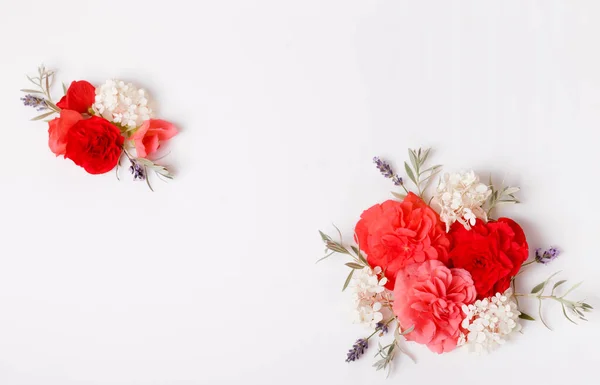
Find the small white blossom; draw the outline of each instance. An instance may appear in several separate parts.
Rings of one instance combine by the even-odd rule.
[[[136,88],[133,84],[117,80],[107,80],[105,84],[96,89],[95,103],[93,105],[93,109],[95,113],[112,122],[117,123],[126,128],[134,128],[138,127],[146,120],[150,119],[153,115],[153,111],[148,105],[149,102],[145,90]]]
[[[365,324],[374,329],[378,323],[391,316],[391,312],[386,305],[390,303],[391,299],[391,292],[384,287],[387,282],[387,277],[379,278],[382,270],[379,266],[372,269],[368,266],[360,270],[355,270],[348,289],[352,292],[356,307],[355,314],[355,322]]]
[[[521,325],[517,322],[520,314],[517,308],[517,304],[512,297],[512,290],[510,289],[503,294],[498,293],[492,297],[477,301],[471,305],[463,305],[462,309],[465,316],[461,326],[465,332],[460,335],[458,343],[459,347],[463,345],[468,346],[470,351],[478,353],[489,351],[505,343],[508,336],[513,332],[521,330]]]
[[[451,225],[456,221],[460,223],[468,230],[475,224],[477,218],[487,221],[487,216],[485,211],[482,206],[491,193],[490,188],[484,184],[479,182],[478,176],[472,171],[450,174],[446,173],[441,179],[435,193],[433,203],[440,207],[440,218],[446,225],[446,231],[449,231]]]

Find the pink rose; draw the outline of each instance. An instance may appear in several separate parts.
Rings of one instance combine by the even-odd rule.
[[[441,262],[437,260],[428,260],[421,263],[412,264],[397,273],[394,291],[395,299],[393,309],[403,330],[414,326],[414,330],[405,336],[407,340],[427,345],[430,350],[437,353],[449,352],[456,347],[460,333],[460,325],[464,317],[461,308],[474,302],[477,295],[470,273],[463,269],[449,269]]]
[[[158,150],[162,142],[166,141],[175,136],[178,132],[174,125],[166,121],[157,119],[151,119],[143,122],[142,126],[129,138],[134,141],[138,158],[139,157],[148,157]]]

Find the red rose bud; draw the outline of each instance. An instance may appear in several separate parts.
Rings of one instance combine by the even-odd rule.
[[[101,174],[111,171],[117,164],[123,150],[124,137],[121,134],[119,128],[102,118],[94,116],[88,119],[79,121],[69,129],[67,134],[65,158],[69,158],[76,164],[82,167],[90,174]]]
[[[509,288],[512,277],[516,276],[529,254],[527,241],[523,231],[517,223],[508,218],[499,218],[498,220],[485,223],[478,219],[475,225],[471,230],[466,230],[462,224],[455,222],[452,226],[449,233],[452,237],[453,243],[449,256],[450,266],[467,270],[472,276],[477,292],[477,298],[482,299],[493,296],[497,293],[503,293]]]
[[[95,87],[87,81],[73,81],[67,91],[66,95],[62,97],[60,101],[56,104],[60,109],[64,109],[76,111],[80,113],[86,113],[95,101]]]

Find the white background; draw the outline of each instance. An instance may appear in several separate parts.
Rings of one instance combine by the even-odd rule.
[[[349,237],[362,210],[390,197],[391,184],[377,173],[371,160],[375,154],[390,160],[399,170],[408,147],[433,146],[433,160],[452,172],[466,167],[522,187],[522,205],[500,211],[523,225],[532,248],[558,245],[564,254],[549,266],[534,266],[519,283],[524,291],[558,269],[569,282],[586,281],[573,296],[600,307],[599,283],[597,169],[600,159],[600,1],[351,1],[347,0],[159,1],[2,0],[0,83],[2,196],[0,259],[0,385],[149,384],[415,384],[598,383],[600,318],[593,313],[588,324],[574,326],[563,318],[559,307],[548,304],[544,311],[553,333],[538,323],[527,323],[523,335],[490,356],[476,357],[460,351],[438,356],[419,346],[409,345],[419,363],[403,358],[388,382],[371,368],[374,350],[355,364],[344,363],[346,350],[369,331],[350,323],[351,300],[339,291],[347,272],[340,258],[314,265],[324,250],[316,230],[333,233],[332,221]],[[49,151],[45,123],[27,121],[35,112],[21,105],[19,89],[29,86],[24,74],[33,74],[41,62],[57,70],[61,81],[86,79],[96,84],[115,76],[147,88],[159,104],[159,117],[176,122],[182,133],[171,141],[166,162],[178,175],[169,185],[155,180],[155,194],[124,172],[120,183],[112,173],[95,177]],[[535,303],[529,301],[524,309],[535,314]]]

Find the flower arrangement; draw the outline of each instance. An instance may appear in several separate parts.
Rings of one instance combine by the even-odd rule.
[[[406,174],[415,187],[415,191],[409,191],[403,179],[394,172],[388,163],[376,157],[374,162],[381,173],[403,190],[393,193],[395,198],[373,206],[364,211],[355,227],[354,244],[346,246],[338,229],[339,241],[320,231],[327,253],[320,261],[338,253],[350,258],[345,264],[350,270],[342,290],[351,290],[355,304],[355,321],[371,329],[371,334],[357,340],[347,354],[347,363],[362,357],[375,335],[381,338],[393,327],[394,335],[389,343],[378,346],[374,368],[390,370],[395,357],[402,353],[407,354],[405,340],[425,345],[435,353],[446,353],[463,346],[476,353],[487,352],[503,344],[521,329],[520,320],[536,320],[519,309],[519,298],[533,298],[539,302],[539,319],[548,328],[541,311],[543,301],[552,300],[560,303],[565,317],[575,324],[574,319],[586,320],[584,313],[591,311],[593,307],[583,301],[573,301],[566,298],[579,284],[559,295],[564,279],[550,285],[557,273],[536,286],[528,293],[515,293],[515,279],[522,270],[537,263],[547,264],[559,255],[558,249],[553,247],[545,251],[537,248],[529,262],[529,247],[524,231],[516,221],[503,217],[496,218],[494,212],[499,205],[519,203],[515,196],[520,188],[514,187],[495,188],[490,178],[489,184],[484,184],[473,171],[445,174],[441,176],[432,196],[426,200],[425,192],[441,171],[441,165],[425,166],[431,150],[409,150],[410,162],[403,163]]]
[[[43,113],[31,120],[44,120],[48,123],[49,143],[50,150],[57,156],[62,156],[71,160],[90,174],[103,174],[115,169],[119,178],[119,167],[124,156],[130,161],[129,170],[135,180],[147,182],[148,187],[153,190],[147,175],[149,170],[153,171],[158,177],[172,179],[173,175],[163,166],[155,163],[158,149],[179,132],[172,123],[155,118],[148,95],[145,90],[119,80],[109,80],[97,88],[86,80],[73,81],[68,88],[63,82],[64,95],[57,103],[53,102],[51,91],[56,73],[40,65],[37,76],[27,78],[35,85],[35,89],[21,89],[26,95],[21,99],[25,105]]]

